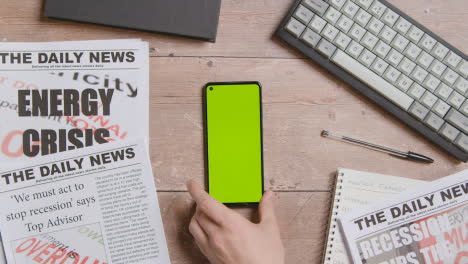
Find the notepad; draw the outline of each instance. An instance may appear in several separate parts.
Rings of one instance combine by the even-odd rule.
[[[347,169],[337,169],[336,181],[330,213],[330,218],[327,237],[327,243],[324,251],[323,264],[350,264],[352,263],[347,254],[345,245],[339,228],[337,224],[337,219],[340,215],[345,214],[353,210],[367,205],[390,196],[410,189],[420,183],[424,183],[424,181],[379,174],[370,173]]]

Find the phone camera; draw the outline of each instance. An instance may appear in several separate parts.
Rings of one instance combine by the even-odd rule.
[[[210,90],[213,91],[213,87],[210,87]]]

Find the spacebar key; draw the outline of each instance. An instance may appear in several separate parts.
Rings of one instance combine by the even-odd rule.
[[[361,64],[353,58],[342,51],[341,50],[337,50],[330,60],[332,61],[346,71],[350,73],[358,79],[360,80],[395,104],[407,111],[413,102],[415,100],[400,90],[372,71]]]

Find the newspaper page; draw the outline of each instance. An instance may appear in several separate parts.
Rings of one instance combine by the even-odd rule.
[[[48,155],[59,155],[73,149],[88,147],[106,142],[132,140],[149,137],[149,63],[148,44],[138,39],[125,39],[123,40],[106,40],[24,43],[0,42],[0,172],[8,164],[21,164],[35,158]],[[2,250],[0,250],[0,264],[5,264]]]
[[[150,264],[163,264],[170,263],[150,161],[143,140],[136,143],[114,142],[68,152],[59,156],[50,155],[32,160],[26,165],[0,171],[0,222],[7,262],[20,264],[31,263],[88,263],[99,264],[103,263],[122,264],[127,263]]]
[[[422,185],[419,189],[392,197],[387,200],[353,212],[339,219],[353,263],[360,264],[418,264],[468,264],[468,169],[459,173]]]
[[[148,43],[135,39],[128,40],[105,40],[31,43],[0,43],[0,165],[15,162],[22,162],[45,155],[58,155],[72,149],[86,147],[110,141],[124,141],[128,139],[149,138],[149,58]]]

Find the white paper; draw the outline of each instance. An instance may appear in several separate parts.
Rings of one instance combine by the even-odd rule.
[[[414,263],[461,264],[468,263],[468,169],[461,172],[421,186],[415,190],[391,197],[386,200],[342,216],[339,220],[342,230],[345,235],[346,243],[354,263],[360,264],[364,263],[369,264],[380,263],[385,264]]]
[[[59,263],[108,263],[119,264],[128,263],[149,264],[170,263],[151,166],[143,141],[135,143],[115,142],[68,152],[59,156],[48,156],[35,159],[27,164],[0,172],[0,222],[7,263],[51,263],[52,259]],[[88,262],[82,262],[87,258]]]

